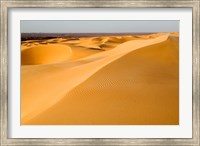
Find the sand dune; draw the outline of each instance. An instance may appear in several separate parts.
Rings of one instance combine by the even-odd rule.
[[[70,61],[66,61],[55,64],[33,65],[22,65],[22,124],[178,124],[178,41],[177,37],[173,37],[168,34],[161,34],[148,39],[139,39],[133,40],[129,36],[123,39],[127,41],[110,50],[96,53]],[[108,42],[109,38],[99,39],[95,38],[95,41]],[[112,41],[124,38],[117,37]],[[87,46],[87,43],[82,46]],[[94,39],[93,37],[90,41]]]
[[[31,65],[42,64],[53,63],[67,60],[68,59],[69,59],[72,53],[71,48],[69,46],[63,45],[41,45],[33,47],[32,47],[28,49],[22,50],[21,55],[22,60],[21,61],[22,65]]]

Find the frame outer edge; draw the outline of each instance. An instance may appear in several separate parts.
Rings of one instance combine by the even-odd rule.
[[[2,65],[3,67],[2,62],[2,41],[3,43],[2,36],[2,32],[0,35],[0,91],[2,91],[2,85],[3,85],[2,81],[3,83],[2,78]],[[2,110],[1,110],[0,115],[0,146],[2,143]],[[2,14],[3,16],[2,9],[2,2],[0,2],[0,26],[2,31]],[[2,108],[2,92],[0,92],[0,109],[3,109]]]
[[[1,119],[2,117],[1,122],[1,141],[2,145],[6,145],[5,144],[7,140],[7,102],[8,92],[7,88],[8,84],[8,80],[7,75],[8,75],[7,68],[8,65],[7,60],[8,59],[7,52],[8,48],[7,50],[7,10],[6,3],[2,2],[1,3],[1,66],[2,64],[1,69]]]
[[[67,1],[59,0],[54,0],[56,1],[50,0],[34,0],[36,1],[28,0],[9,0],[6,2],[8,7],[24,7],[28,8],[32,7],[49,8],[57,7],[64,8],[110,8],[131,8],[136,7],[141,8],[145,8],[149,7],[150,8],[155,7],[153,8],[160,7],[164,8],[173,7],[193,7],[194,2],[200,0],[113,0],[109,1],[103,0],[97,1],[99,0],[65,0]],[[6,0],[2,0],[4,1]]]
[[[193,85],[193,102],[192,100],[193,106],[193,133],[194,145],[199,145],[199,138],[200,140],[199,133],[200,128],[199,125],[199,108],[200,102],[199,98],[200,84],[199,85],[200,77],[200,65],[199,61],[200,51],[199,44],[200,38],[199,27],[200,23],[199,21],[200,13],[199,11],[200,5],[199,1],[196,1],[196,3],[194,3],[193,12],[193,16],[192,14],[193,20],[193,81],[192,79]]]
[[[199,124],[200,123],[199,116],[199,108],[200,102],[199,98],[200,84],[200,50],[199,46],[200,38],[199,26],[200,24],[199,20],[200,14],[200,4],[199,0],[184,0],[180,1],[178,0],[174,1],[170,0],[169,1],[165,0],[149,1],[145,0],[139,1],[132,0],[106,1],[99,1],[95,0],[93,1],[89,0],[83,1],[79,0],[79,1],[74,0],[66,1],[54,1],[50,0],[38,1],[33,1],[29,0],[25,1],[13,0],[5,1],[7,0],[1,0],[1,36],[0,65],[0,80],[1,78],[0,97],[1,118],[0,120],[1,124],[0,131],[1,129],[0,138],[0,144],[5,146],[10,145],[73,145],[122,145],[183,145],[191,145],[198,146],[200,137],[199,132],[200,129]],[[8,7],[42,7],[40,8],[49,7],[74,7],[78,8],[83,7],[103,7],[107,8],[116,7],[128,7],[163,7],[193,7],[193,70],[193,130],[193,139],[153,139],[155,140],[149,139],[7,139],[7,120],[8,86],[8,50],[8,38],[7,40],[8,35],[7,31],[8,21]]]

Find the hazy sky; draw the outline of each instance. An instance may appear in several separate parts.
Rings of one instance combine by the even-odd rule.
[[[121,33],[142,32],[146,33],[149,32],[174,32],[174,31],[178,32],[179,30],[179,21],[156,21],[148,20],[142,21],[132,20],[128,21],[120,20],[109,21],[105,20],[106,21],[98,20],[100,21],[84,20],[59,20],[61,21],[53,20],[25,20],[21,21],[21,32],[24,33],[32,32],[37,33],[41,32],[44,33]]]

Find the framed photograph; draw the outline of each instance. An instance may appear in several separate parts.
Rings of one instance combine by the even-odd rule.
[[[193,1],[166,1],[162,0],[154,1],[136,1],[132,0],[124,1],[95,1],[85,0],[53,1],[43,0],[39,1],[1,0],[1,87],[0,91],[1,107],[1,146],[15,145],[114,145],[199,145],[199,89],[200,73],[199,58],[200,54],[199,47],[199,30],[200,4],[199,0]]]

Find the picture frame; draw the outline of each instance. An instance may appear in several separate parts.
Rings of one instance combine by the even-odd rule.
[[[200,52],[199,44],[200,40],[200,34],[199,30],[200,22],[200,1],[198,0],[171,1],[163,0],[153,1],[149,0],[147,1],[125,0],[108,1],[88,0],[83,1],[79,0],[55,1],[44,0],[38,1],[30,1],[10,0],[12,1],[1,0],[1,61],[1,70],[0,75],[1,83],[0,96],[1,120],[0,118],[1,125],[0,127],[1,131],[0,135],[1,141],[0,145],[4,146],[13,145],[89,145],[153,145],[199,145],[199,128],[200,130],[199,121],[199,103],[200,75],[200,66],[199,62]],[[8,9],[11,8],[39,8],[37,7],[44,8],[108,8],[192,8],[193,26],[192,34],[193,38],[192,47],[193,45],[193,56],[192,60],[193,70],[192,90],[193,124],[193,138],[172,138],[168,139],[164,138],[147,139],[143,138],[136,139],[126,138],[119,138],[115,139],[107,138],[83,138],[78,139],[74,138],[67,139],[63,138],[49,138],[41,139],[31,138],[21,139],[8,138],[8,96],[9,92],[8,83],[8,45]]]

